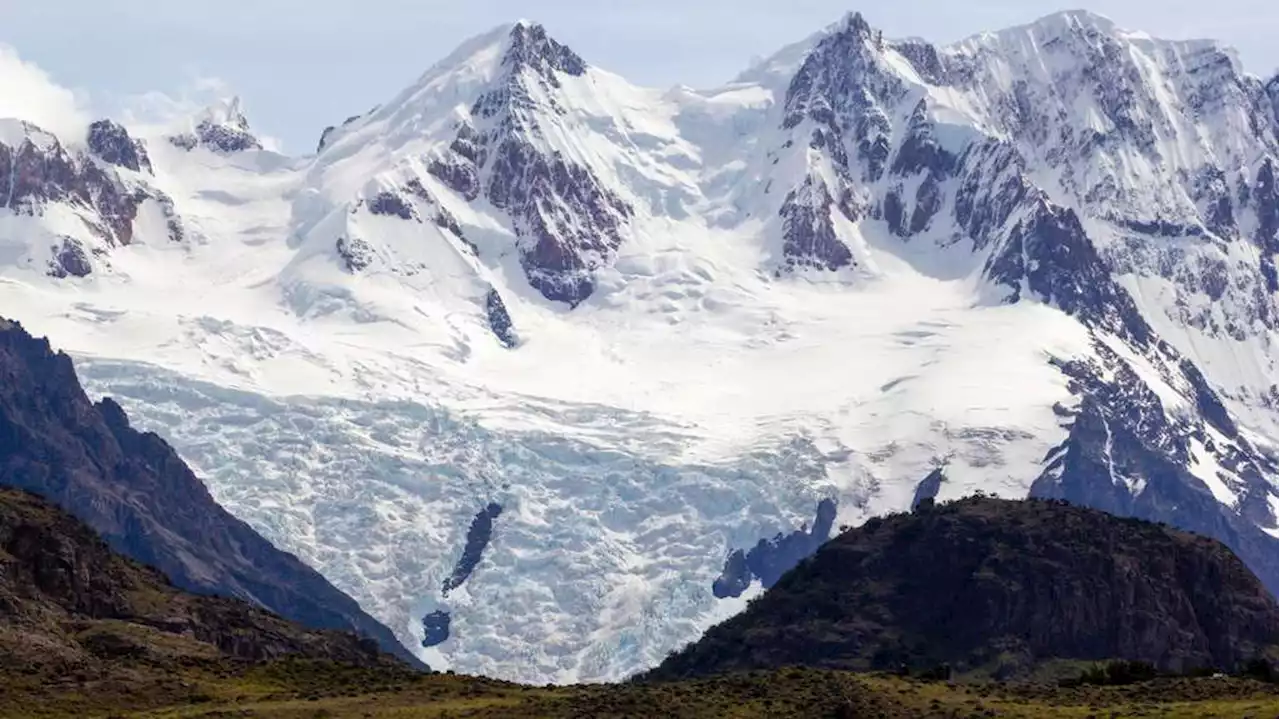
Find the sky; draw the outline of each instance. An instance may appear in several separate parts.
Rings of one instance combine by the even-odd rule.
[[[159,0],[0,0],[0,47],[0,63],[15,64],[14,50],[30,75],[35,67],[75,94],[75,106],[88,113],[156,117],[184,109],[213,95],[234,92],[241,96],[252,127],[290,153],[312,152],[322,129],[391,98],[462,41],[501,24],[523,18],[538,21],[590,63],[642,85],[710,87],[728,81],[755,61],[807,36],[856,9],[889,37],[916,36],[940,43],[1025,22],[1071,6],[1044,0],[898,0],[877,3],[819,0],[676,0],[515,2],[511,0],[465,0],[447,3],[422,0],[221,0],[210,2]],[[1124,27],[1167,38],[1212,37],[1238,48],[1246,69],[1262,76],[1277,69],[1279,12],[1277,0],[1097,0],[1076,5],[1110,17]],[[0,113],[4,106],[3,95],[13,88],[0,88]]]

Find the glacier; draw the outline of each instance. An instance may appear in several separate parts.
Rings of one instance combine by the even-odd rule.
[[[1210,41],[1160,41],[1080,11],[942,46],[884,37],[856,13],[759,63],[720,88],[642,88],[588,63],[534,22],[511,23],[465,42],[390,101],[324,131],[315,155],[283,156],[258,141],[240,103],[232,98],[175,127],[113,130],[111,147],[0,119],[0,170],[24,181],[0,210],[0,308],[72,353],[87,390],[116,398],[138,425],[170,440],[224,506],[358,600],[432,667],[533,682],[612,681],[652,666],[762,591],[717,599],[712,587],[731,552],[806,526],[823,500],[835,501],[838,526],[909,508],[922,481],[941,467],[940,501],[974,493],[1056,496],[1204,531],[1230,544],[1275,591],[1277,522],[1276,83],[1245,74],[1230,50]],[[474,518],[492,503],[502,508],[466,580],[452,582]],[[138,197],[126,237],[117,207],[100,198]],[[448,616],[448,639],[427,641],[426,616]],[[66,176],[38,173],[31,160],[57,156]],[[84,248],[64,273],[66,247]],[[127,159],[136,139],[148,164]]]

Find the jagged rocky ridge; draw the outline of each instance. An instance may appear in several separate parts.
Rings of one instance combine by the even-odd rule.
[[[53,352],[47,340],[33,338],[19,324],[0,319],[0,485],[29,490],[57,504],[96,530],[115,551],[163,571],[176,585],[188,591],[236,597],[311,627],[352,631],[372,639],[386,651],[416,663],[390,631],[362,611],[356,603],[292,555],[282,552],[220,507],[172,449],[156,435],[133,430],[123,410],[110,397],[92,404],[81,388],[69,356]]]
[[[646,676],[660,680],[795,665],[862,670],[907,668],[917,671],[948,663],[956,672],[980,672],[1003,679],[1023,675],[1048,660],[1140,660],[1175,672],[1198,668],[1237,669],[1257,657],[1275,661],[1277,612],[1275,600],[1230,550],[1216,540],[1057,501],[969,498],[944,504],[923,504],[913,513],[873,519],[861,527],[843,532],[788,573],[739,615],[715,627]]]
[[[1177,347],[1159,335],[1152,323],[1197,337],[1252,344],[1271,376],[1231,399],[1275,415],[1274,358],[1276,323],[1274,285],[1276,112],[1260,80],[1239,73],[1221,47],[1188,45],[1186,74],[1172,79],[1182,104],[1172,104],[1125,48],[1129,40],[1102,17],[1068,12],[1027,27],[1042,53],[1072,58],[1042,87],[1033,64],[1019,64],[1021,48],[988,34],[942,50],[921,42],[888,42],[855,13],[816,42],[787,87],[781,124],[788,138],[774,153],[802,153],[804,172],[781,204],[784,266],[836,269],[858,265],[849,234],[837,232],[836,220],[880,222],[903,243],[967,244],[999,302],[1047,302],[1076,317],[1096,334],[1097,360],[1063,369],[1084,401],[1079,418],[1063,422],[1070,434],[1067,444],[1100,460],[1091,466],[1052,454],[1032,491],[1208,532],[1228,543],[1276,592],[1276,545],[1267,496],[1275,493],[1276,461],[1273,437],[1262,448],[1241,432],[1223,402],[1224,368],[1199,366],[1182,353],[1199,349],[1194,340]],[[1190,468],[1210,445],[1215,462],[1243,480],[1234,504],[1215,499]],[[1116,339],[1186,398],[1193,411],[1179,411],[1144,387],[1129,361],[1109,348]],[[1139,307],[1120,278],[1127,275],[1168,281],[1177,299],[1171,307]],[[1148,185],[1115,169],[1127,162],[1157,169],[1162,161],[1178,167],[1176,183]],[[945,95],[934,89],[974,97],[976,109],[961,143]],[[1084,103],[1099,108],[1098,126],[1084,126],[1072,109]],[[1091,433],[1104,411],[1125,435]],[[1197,148],[1179,153],[1167,134]],[[1216,371],[1217,389],[1204,375]]]
[[[587,65],[568,48],[549,37],[541,25],[521,23],[512,28],[499,77],[494,86],[475,100],[466,119],[459,121],[456,136],[442,157],[431,160],[427,171],[470,202],[482,196],[509,217],[519,239],[520,262],[530,284],[546,298],[576,306],[594,291],[592,271],[610,262],[622,239],[621,228],[634,211],[629,204],[603,185],[590,169],[554,151],[549,154],[540,149],[539,113],[564,112],[539,96],[553,95],[563,76],[583,76]]]
[[[175,146],[188,151],[200,147],[204,147],[216,153],[231,154],[253,150],[263,150],[263,145],[252,132],[248,121],[241,109],[239,98],[232,98],[209,108],[197,118],[191,131],[170,136],[169,141]]]
[[[0,119],[0,173],[9,180],[2,207],[17,217],[26,217],[36,221],[65,207],[72,217],[28,230],[20,237],[5,237],[5,244],[16,243],[21,256],[18,262],[40,269],[55,278],[84,277],[106,262],[110,250],[134,243],[137,219],[146,205],[152,203],[164,219],[168,242],[182,242],[186,233],[169,196],[144,179],[152,170],[143,142],[131,138],[125,128],[111,121],[96,121],[89,127],[86,148],[70,149],[59,138],[35,125],[20,120]]]

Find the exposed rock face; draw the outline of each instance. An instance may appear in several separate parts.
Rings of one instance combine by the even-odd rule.
[[[830,215],[834,201],[825,183],[820,179],[809,178],[798,188],[789,193],[780,210],[780,214],[783,219],[783,252],[785,265],[789,269],[804,267],[834,270],[854,264],[851,250],[837,235]]]
[[[546,147],[539,117],[564,112],[553,103],[547,107],[530,88],[552,89],[561,87],[561,75],[576,77],[586,73],[587,65],[568,48],[548,36],[540,25],[520,23],[512,29],[503,60],[503,73],[470,109],[471,120],[461,122],[447,152],[427,162],[430,173],[469,202],[483,196],[508,216],[519,239],[520,262],[531,285],[548,299],[577,306],[595,291],[594,271],[610,263],[623,240],[622,230],[635,208],[601,182],[592,170]]]
[[[1124,516],[1160,521],[1216,538],[1232,549],[1276,597],[1277,591],[1277,540],[1258,527],[1270,518],[1259,514],[1267,505],[1265,472],[1275,473],[1275,465],[1259,465],[1257,455],[1246,445],[1213,446],[1227,458],[1225,464],[1254,481],[1244,487],[1240,513],[1223,504],[1191,471],[1193,446],[1205,446],[1207,426],[1184,425],[1172,420],[1162,410],[1160,400],[1128,366],[1103,347],[1098,350],[1108,360],[1107,371],[1078,362],[1063,363],[1061,367],[1072,380],[1071,389],[1082,398],[1078,412],[1071,421],[1069,435],[1062,445],[1051,452],[1045,473],[1032,485],[1032,496],[1063,499]],[[1202,414],[1221,423],[1230,421],[1212,393],[1207,391]],[[1214,429],[1241,442],[1230,425]],[[1113,382],[1102,381],[1105,374],[1114,374]]]
[[[446,596],[451,590],[462,585],[469,577],[482,558],[484,549],[490,541],[495,521],[502,512],[501,504],[490,502],[476,514],[468,530],[465,547],[450,576],[444,581],[443,592]]]
[[[39,247],[33,260],[47,268],[47,273],[52,277],[85,276],[95,270],[94,256],[104,254],[112,248],[131,244],[135,239],[135,221],[142,205],[149,201],[157,203],[166,219],[170,241],[181,241],[185,236],[184,227],[169,197],[136,177],[122,176],[112,165],[134,170],[151,171],[145,151],[139,142],[131,140],[123,128],[108,121],[98,121],[91,126],[89,140],[92,155],[81,152],[73,154],[54,136],[29,123],[3,119],[10,130],[8,143],[0,141],[0,173],[12,179],[0,206],[22,216],[42,217],[52,205],[63,204],[83,222],[84,234],[76,237],[63,235],[47,247]]]
[[[394,216],[404,220],[416,219],[412,206],[402,197],[398,194],[390,191],[382,191],[366,202],[370,212],[375,215]]]
[[[62,237],[60,243],[51,248],[53,253],[49,266],[48,274],[56,278],[64,278],[69,276],[82,277],[88,276],[92,271],[92,266],[89,257],[82,244],[74,238],[68,237]]]
[[[375,252],[372,247],[362,239],[349,237],[342,237],[337,240],[335,248],[344,265],[349,272],[357,273],[367,268],[372,264]]]
[[[848,17],[839,31],[832,33],[818,43],[792,79],[786,93],[782,128],[809,135],[808,148],[821,154],[806,157],[809,172],[799,185],[789,191],[779,212],[783,218],[783,260],[786,268],[812,267],[833,270],[855,263],[850,248],[838,237],[831,213],[838,211],[852,223],[862,219],[869,201],[863,183],[879,180],[889,156],[891,124],[883,106],[895,102],[905,89],[899,81],[876,68],[876,37],[859,13]],[[831,187],[820,168],[823,156],[829,164],[837,186]]]
[[[911,509],[914,510],[921,506],[924,502],[930,502],[935,499],[943,483],[947,480],[942,468],[938,468],[928,475],[918,484],[914,493]]]
[[[451,616],[446,610],[435,610],[424,615],[422,622],[424,633],[424,637],[422,641],[422,646],[427,647],[437,646],[447,640],[450,636]]]
[[[573,76],[580,76],[586,73],[587,64],[569,48],[549,36],[541,24],[521,22],[516,24],[511,33],[511,39],[505,59],[507,63],[517,67],[529,67],[550,82],[555,82],[555,73],[562,73]]]
[[[1217,541],[1154,524],[1052,501],[1012,501],[974,498],[933,507],[927,511],[872,520],[833,539],[779,581],[743,613],[708,631],[703,638],[666,660],[651,676],[669,678],[794,665],[857,669],[951,665],[958,670],[982,670],[1001,676],[1017,675],[1050,658],[1093,660],[1120,658],[1148,661],[1164,669],[1182,670],[1197,667],[1236,668],[1254,657],[1276,655],[1276,602],[1236,556]]]
[[[368,666],[392,666],[400,663],[380,650],[374,641],[343,632],[308,629],[233,598],[191,595],[177,590],[160,572],[117,554],[86,525],[39,496],[10,488],[0,488],[0,608],[0,655],[36,663],[59,662],[73,666],[91,664],[98,660],[146,659],[168,662],[184,657],[205,658],[218,655],[241,660],[261,660],[290,655]]]
[[[151,174],[151,159],[147,155],[147,149],[140,139],[129,138],[129,131],[121,125],[110,120],[99,120],[88,126],[88,147],[92,153],[106,162],[136,171],[144,171]]]
[[[376,640],[384,650],[415,662],[390,631],[360,610],[356,603],[295,557],[277,550],[257,533],[222,509],[176,454],[159,436],[133,431],[123,410],[110,398],[93,405],[82,391],[69,357],[52,351],[47,341],[32,338],[19,325],[5,321],[0,332],[0,484],[30,490],[58,504],[97,530],[114,550],[164,571],[176,585],[189,591],[237,597],[312,627],[353,631]]]
[[[518,344],[519,340],[513,329],[512,321],[504,302],[496,289],[491,288],[486,295],[486,311],[489,327],[502,345],[508,348],[513,348]]]
[[[152,173],[152,167],[144,145],[141,140],[133,140],[123,126],[106,119],[93,122],[90,126],[87,141],[91,152],[106,162],[132,170]]]
[[[772,540],[762,539],[753,547],[745,553],[740,549],[734,550],[726,560],[721,576],[713,582],[713,593],[717,598],[738,597],[746,590],[754,579],[759,579],[764,588],[772,587],[782,575],[818,549],[829,537],[836,515],[836,502],[827,498],[819,503],[812,529],[802,528],[786,535],[779,533]]]
[[[323,130],[317,146],[317,153],[323,150],[327,145],[331,137],[340,128],[330,125]],[[342,124],[342,128],[363,117],[361,115],[356,115],[348,117]]]
[[[172,144],[183,149],[192,150],[199,145],[221,154],[232,154],[246,151],[263,149],[261,142],[251,133],[249,122],[241,110],[239,98],[231,98],[206,109],[196,121],[192,132],[179,134],[168,138]]]
[[[1277,168],[1270,158],[1266,158],[1259,168],[1251,194],[1253,203],[1256,208],[1258,221],[1252,239],[1259,249],[1260,269],[1266,282],[1267,289],[1271,292],[1276,292],[1280,287],[1277,283],[1277,255],[1280,251],[1280,193],[1276,190],[1280,183],[1277,179]]]

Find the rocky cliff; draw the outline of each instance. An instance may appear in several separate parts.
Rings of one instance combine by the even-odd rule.
[[[791,665],[854,669],[925,668],[948,663],[958,670],[1014,677],[1049,659],[1099,660],[1117,658],[1147,661],[1169,671],[1206,667],[1233,669],[1258,656],[1276,656],[1277,608],[1265,589],[1234,554],[1218,541],[1140,520],[1121,518],[1058,501],[970,498],[942,505],[923,503],[914,513],[889,516],[841,534],[785,576],[741,614],[710,630],[703,638],[668,658],[651,676],[669,678]]]

